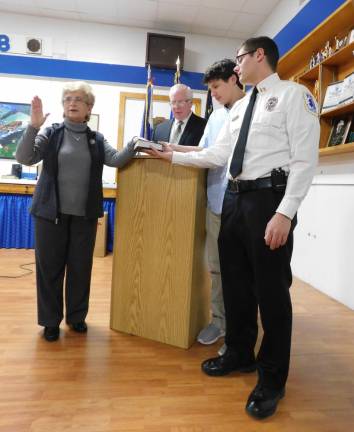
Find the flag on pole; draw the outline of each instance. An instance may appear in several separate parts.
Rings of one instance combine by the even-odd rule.
[[[204,116],[206,120],[208,120],[210,116],[213,111],[213,105],[211,93],[210,89],[209,88],[207,95],[206,106],[205,110],[205,114]]]
[[[151,141],[153,129],[153,85],[151,75],[151,71],[150,64],[148,64],[148,70],[145,101],[144,111],[141,128],[140,136]]]

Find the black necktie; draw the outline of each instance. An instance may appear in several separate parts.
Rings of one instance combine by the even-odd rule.
[[[233,179],[241,173],[244,156],[248,135],[251,120],[254,106],[258,92],[257,87],[254,87],[253,91],[250,98],[242,123],[237,141],[230,166],[230,173]]]

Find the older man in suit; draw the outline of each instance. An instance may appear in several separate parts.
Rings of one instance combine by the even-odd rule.
[[[169,97],[170,103],[174,118],[173,120],[167,120],[157,125],[153,133],[153,141],[162,141],[180,145],[193,146],[197,146],[202,136],[206,124],[206,120],[196,115],[192,111],[192,104],[193,96],[191,88],[183,84],[177,84],[170,88]]]

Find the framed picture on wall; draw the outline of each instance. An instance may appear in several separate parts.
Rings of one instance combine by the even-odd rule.
[[[0,158],[11,159],[15,159],[15,153],[18,142],[27,126],[30,121],[30,111],[31,107],[30,104],[26,104],[6,102],[0,102]]]
[[[350,130],[351,124],[351,118],[339,118],[334,120],[327,146],[334,146],[346,143],[346,139]]]
[[[91,114],[90,119],[87,124],[90,129],[94,131],[98,131],[99,129],[99,114]]]

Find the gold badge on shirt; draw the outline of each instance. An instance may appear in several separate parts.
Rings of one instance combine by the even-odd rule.
[[[278,102],[278,98],[276,97],[270,97],[266,103],[265,108],[268,111],[273,111],[276,106]]]

